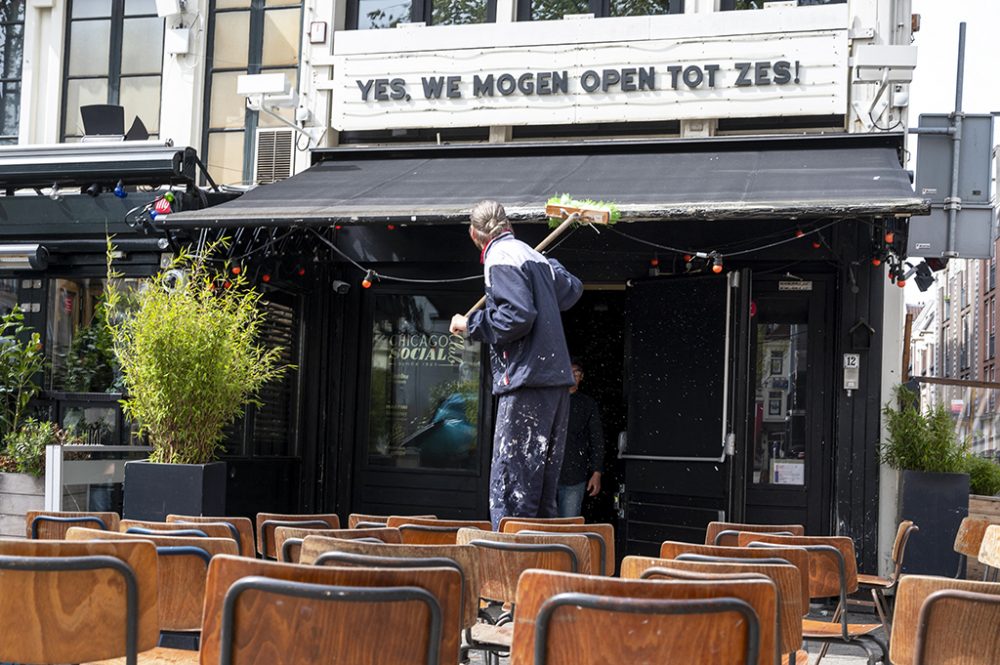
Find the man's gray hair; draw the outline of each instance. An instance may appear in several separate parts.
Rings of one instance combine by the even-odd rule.
[[[473,207],[470,214],[471,227],[482,245],[504,232],[512,230],[503,206],[499,202],[492,200],[482,200]]]

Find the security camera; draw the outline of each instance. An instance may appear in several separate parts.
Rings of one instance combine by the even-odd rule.
[[[348,293],[351,285],[348,282],[340,280],[334,280],[332,283],[333,290],[336,294],[343,295]]]

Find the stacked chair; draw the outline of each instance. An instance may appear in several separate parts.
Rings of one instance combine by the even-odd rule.
[[[106,512],[33,511],[28,511],[26,515],[26,537],[30,539],[59,540],[63,539],[68,529],[74,526],[80,526],[118,532],[120,519],[118,513]]]

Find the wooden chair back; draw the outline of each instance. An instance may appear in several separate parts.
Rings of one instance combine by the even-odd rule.
[[[506,523],[511,521],[524,522],[529,522],[539,524],[584,524],[585,520],[583,516],[542,518],[540,517],[523,517],[505,516],[500,519],[497,530],[503,532]]]
[[[267,559],[277,559],[278,553],[273,530],[279,526],[291,526],[301,528],[340,529],[340,521],[337,514],[295,514],[257,513],[256,518],[257,546],[258,554]]]
[[[385,526],[390,516],[386,515],[379,515],[356,513],[351,513],[348,518],[348,528],[359,528],[359,524],[364,528],[372,528],[376,525]],[[430,519],[436,519],[436,515],[425,514],[410,516],[415,518]]]
[[[728,575],[745,575],[749,574],[764,575],[773,581],[777,589],[779,607],[778,616],[779,649],[782,654],[794,653],[803,647],[802,617],[809,611],[808,600],[803,606],[802,579],[799,569],[780,558],[768,559],[723,559],[716,556],[713,561],[694,561],[670,560],[651,557],[627,556],[622,563],[621,578],[626,579],[676,579],[673,573],[693,573],[720,577]]]
[[[585,535],[589,540],[591,548],[590,558],[591,566],[588,574],[614,576],[616,563],[615,552],[615,537],[613,524],[561,524],[513,521],[504,522],[503,531],[509,533],[531,532],[540,533],[565,533]]]
[[[586,536],[575,534],[527,534],[495,532],[463,527],[458,533],[457,540],[458,545],[475,545],[479,550],[480,596],[485,599],[507,603],[515,601],[519,576],[526,570],[537,569],[576,573],[590,569],[590,545]]]
[[[986,528],[978,554],[978,559],[981,564],[994,568],[1000,568],[1000,524],[993,524]]]
[[[782,559],[796,567],[800,575],[800,587],[803,615],[808,612],[810,597],[809,593],[810,565],[808,552],[798,547],[780,548],[758,548],[714,546],[668,541],[661,544],[660,559],[670,559],[687,558],[692,561],[702,557],[721,557],[739,559]]]
[[[714,521],[709,523],[706,529],[705,544],[720,546],[737,546],[737,533],[741,531],[760,533],[779,533],[785,535],[804,535],[804,526],[795,524],[749,524]]]
[[[166,523],[190,523],[194,524],[205,523],[226,523],[232,526],[232,534],[237,543],[239,554],[243,556],[256,557],[254,529],[253,521],[245,517],[199,516],[192,516],[171,514],[166,516]]]
[[[417,545],[374,543],[361,540],[349,540],[312,535],[307,535],[302,545],[302,555],[299,562],[306,565],[361,566],[370,565],[379,568],[383,565],[372,559],[450,559],[461,571],[463,579],[463,627],[471,627],[478,619],[480,590],[479,575],[479,549],[469,545]],[[365,558],[364,562],[356,561],[357,556]]]
[[[790,547],[803,547],[809,552],[809,590],[810,598],[822,598],[835,597],[853,593],[858,590],[857,567],[853,539],[842,536],[782,536],[778,535],[741,532],[739,536],[739,545],[744,548],[755,542]]]
[[[319,529],[303,529],[295,527],[285,527],[279,526],[275,530],[276,549],[279,561],[295,563],[299,562],[304,539],[308,536],[313,535],[349,540],[359,539],[378,540],[387,543],[398,544],[402,542],[399,530],[394,528]]]
[[[950,665],[996,665],[1000,649],[1000,584],[920,575],[906,575],[901,578],[897,590],[890,646],[890,659],[894,665],[932,665],[943,663]]]
[[[25,518],[26,528],[26,537],[30,539],[59,540],[64,539],[68,529],[75,526],[82,527],[96,528],[111,531],[118,531],[120,519],[118,513],[108,512],[38,511],[38,510],[27,511]]]
[[[238,555],[237,543],[230,538],[214,538],[163,536],[107,532],[93,529],[74,527],[67,532],[67,540],[78,541],[123,540],[137,540],[151,542],[157,547],[158,612],[160,629],[166,631],[199,631],[202,623],[202,613],[208,565],[212,557],[221,554]]]
[[[122,519],[119,528],[121,533],[136,533],[142,535],[158,535],[167,536],[174,535],[182,537],[228,538],[237,543],[232,525],[224,522],[208,522],[196,524],[189,524],[174,522],[163,522]]]
[[[392,663],[402,665],[455,665],[459,655],[461,627],[461,575],[453,568],[384,569],[311,566],[255,560],[242,557],[219,556],[213,559],[209,568],[200,659],[202,663],[250,664],[265,661],[272,665],[325,665],[329,663]]]
[[[978,557],[979,552],[986,529],[992,524],[989,519],[981,518],[967,517],[962,520],[953,545],[954,551],[968,557],[974,558]]]
[[[154,544],[147,542],[129,541],[76,542],[35,540],[0,540],[0,661],[37,664],[80,663],[127,656],[126,665],[136,665],[138,652],[156,647],[159,636],[157,613],[157,558]],[[65,564],[55,559],[66,559]]]
[[[456,544],[456,535],[461,528],[473,528],[489,531],[493,528],[489,521],[479,520],[447,520],[402,516],[390,516],[387,521],[387,527],[399,529],[404,544],[424,545],[439,544]]]
[[[691,581],[632,580],[531,570],[524,573],[518,588],[511,665],[605,665],[609,663],[661,663],[667,665],[694,663],[772,665],[775,661],[776,589],[772,581],[762,576],[758,579]],[[628,639],[611,638],[628,635]]]

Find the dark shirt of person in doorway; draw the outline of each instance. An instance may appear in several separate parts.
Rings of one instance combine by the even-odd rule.
[[[570,387],[570,409],[567,439],[557,492],[557,504],[560,517],[580,516],[584,495],[595,496],[600,492],[602,475],[604,470],[604,437],[599,408],[595,400],[578,390],[584,376],[582,361],[574,359],[572,363],[574,385]]]

